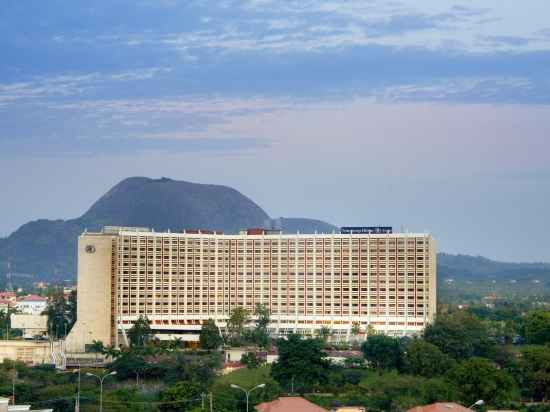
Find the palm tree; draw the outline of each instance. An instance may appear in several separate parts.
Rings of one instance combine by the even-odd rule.
[[[99,353],[103,354],[105,350],[105,347],[102,341],[100,341],[94,340],[90,346],[89,351],[96,354],[96,363],[98,360],[98,355]]]
[[[115,359],[121,356],[121,352],[119,349],[112,345],[105,347],[104,348],[102,353],[107,356],[113,359]]]
[[[183,339],[179,337],[177,337],[170,341],[170,348],[171,350],[175,350],[183,348],[184,344]]]

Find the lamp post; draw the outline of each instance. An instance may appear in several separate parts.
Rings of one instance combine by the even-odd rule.
[[[482,406],[484,404],[484,400],[481,400],[481,399],[477,401],[468,408],[468,409],[472,409],[474,407],[478,406]]]
[[[116,375],[117,373],[116,371],[112,371],[112,372],[99,376],[89,372],[86,373],[87,376],[92,376],[98,379],[100,383],[100,406],[99,411],[101,412],[103,411],[102,407],[103,401],[102,403],[103,387],[103,382],[105,378],[109,376]]]
[[[80,410],[79,405],[80,407],[80,397],[81,377],[81,371],[80,366],[79,364],[78,368],[71,371],[64,371],[57,372],[62,374],[73,373],[78,373],[77,388],[77,392],[75,400],[75,412],[79,412]]]
[[[80,398],[81,378],[81,369],[79,364],[77,371],[76,369],[73,373],[78,373],[78,377],[77,394],[75,405],[75,412],[79,412],[80,410]]]
[[[256,389],[265,387],[267,385],[264,383],[256,386],[249,390],[248,391],[239,386],[235,384],[230,384],[231,388],[238,389],[244,392],[246,397],[246,411],[248,412],[249,408],[249,397],[250,393]]]

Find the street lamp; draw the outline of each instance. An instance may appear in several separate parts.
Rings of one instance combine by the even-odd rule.
[[[472,409],[473,407],[480,406],[484,405],[484,400],[481,400],[481,399],[477,401],[468,408],[468,409]]]
[[[75,412],[79,412],[80,410],[79,405],[80,407],[80,398],[81,378],[81,369],[79,364],[78,368],[71,371],[59,372],[57,373],[62,373],[66,374],[67,373],[78,373],[77,393],[75,401]]]
[[[244,392],[246,396],[246,411],[248,412],[249,408],[249,397],[250,393],[256,389],[265,387],[267,385],[264,383],[256,386],[249,390],[248,391],[239,386],[235,384],[230,384],[231,388],[238,389]]]
[[[116,375],[117,373],[116,371],[112,371],[112,372],[104,374],[105,375],[99,376],[89,372],[86,373],[87,376],[92,376],[98,379],[100,383],[100,406],[99,411],[101,412],[103,411],[102,407],[103,383],[104,379],[109,376]]]

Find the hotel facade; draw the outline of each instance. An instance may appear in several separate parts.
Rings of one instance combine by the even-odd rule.
[[[177,337],[197,342],[202,323],[211,317],[223,330],[231,310],[240,306],[253,313],[257,304],[266,305],[271,315],[270,333],[282,336],[290,332],[313,334],[322,327],[328,327],[337,339],[349,339],[353,323],[358,323],[364,332],[371,325],[377,332],[398,336],[417,334],[434,319],[436,308],[436,243],[429,234],[407,233],[370,233],[364,230],[349,230],[331,234],[288,234],[260,229],[249,229],[237,235],[228,235],[209,231],[155,232],[145,228],[105,227],[100,233],[83,233],[78,239],[78,298],[77,321],[66,341],[66,352],[81,352],[96,339],[107,345],[127,344],[126,332],[141,315],[147,317],[155,334],[162,339]]]

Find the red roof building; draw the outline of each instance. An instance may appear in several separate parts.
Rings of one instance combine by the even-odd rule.
[[[32,295],[28,295],[18,300],[20,302],[46,302],[47,300],[46,298],[36,295],[30,294]]]
[[[418,406],[410,409],[406,412],[472,412],[472,410],[458,404],[450,402],[441,402],[423,406]]]
[[[258,412],[328,412],[327,410],[320,407],[310,402],[303,398],[299,397],[281,397],[271,402],[265,402],[260,404],[255,407]]]

